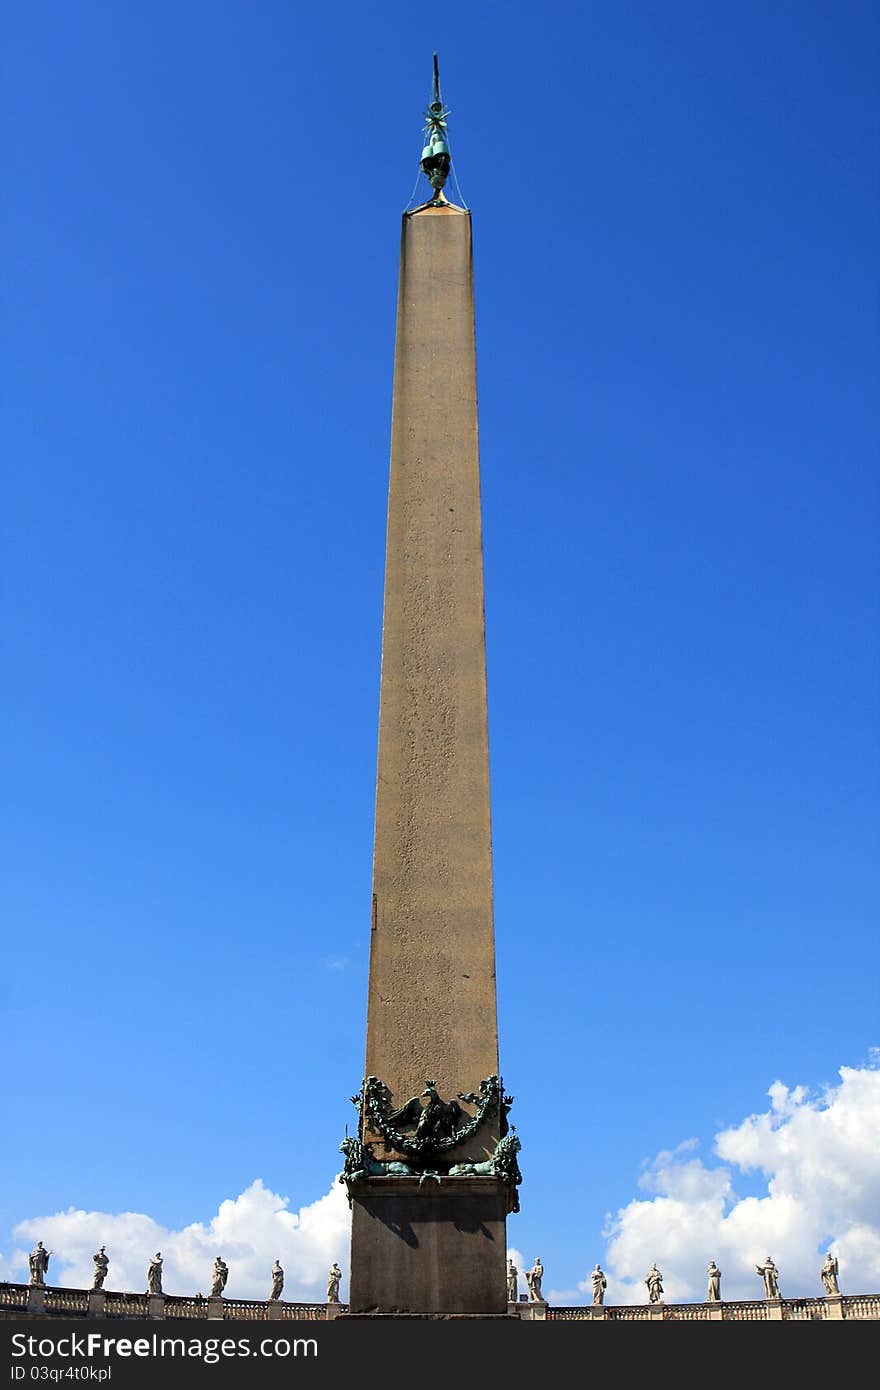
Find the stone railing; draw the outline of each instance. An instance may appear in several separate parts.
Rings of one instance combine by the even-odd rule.
[[[721,1304],[722,1316],[725,1320],[769,1320],[771,1316],[771,1305],[765,1300],[748,1300]]]
[[[280,1319],[309,1320],[326,1320],[328,1315],[328,1308],[325,1304],[287,1303],[280,1303]],[[337,1305],[340,1311],[347,1311],[347,1305]]]
[[[213,1297],[160,1295],[0,1283],[0,1318],[48,1316],[143,1319],[201,1319],[242,1321],[289,1320],[326,1321],[347,1312],[347,1305],[310,1302],[264,1301]],[[543,1321],[599,1321],[722,1320],[733,1321],[778,1320],[880,1320],[880,1294],[683,1304],[596,1305],[555,1306],[524,1301],[509,1305],[509,1310],[524,1319]]]
[[[169,1318],[207,1318],[208,1311],[206,1298],[201,1295],[189,1297],[166,1295],[164,1299],[164,1317]]]
[[[783,1304],[783,1315],[786,1320],[819,1320],[826,1319],[829,1315],[826,1299],[822,1297],[815,1297],[801,1299],[785,1300]]]
[[[141,1319],[218,1319],[240,1321],[292,1320],[322,1321],[334,1318],[347,1310],[347,1305],[303,1302],[266,1301],[207,1297],[201,1294],[190,1297],[101,1290],[81,1290],[0,1282],[0,1317],[25,1316],[54,1316]]]
[[[849,1318],[868,1320],[880,1320],[880,1295],[858,1295],[856,1296],[843,1296],[841,1301],[843,1305],[844,1317]]]
[[[88,1304],[88,1295],[87,1291],[62,1288],[47,1287],[45,1293],[45,1307],[47,1313],[81,1316],[87,1314]]]
[[[105,1297],[105,1316],[112,1317],[146,1318],[148,1311],[148,1295],[123,1292],[106,1292]]]
[[[665,1320],[712,1320],[712,1313],[713,1305],[707,1304],[681,1304],[677,1305],[664,1305],[663,1315]]]
[[[163,1310],[165,1318],[207,1318],[207,1298],[202,1294],[196,1294],[194,1298],[182,1297],[178,1294],[163,1294],[164,1306]]]
[[[0,1284],[0,1309],[14,1311],[26,1309],[28,1300],[28,1285]]]
[[[256,1321],[267,1320],[267,1303],[250,1300],[223,1298],[222,1315],[224,1319],[232,1319],[242,1321]]]
[[[772,1300],[750,1300],[697,1304],[589,1305],[564,1307],[546,1306],[546,1321],[589,1320],[704,1320],[708,1321],[801,1320],[880,1320],[880,1295],[844,1295],[838,1296]]]

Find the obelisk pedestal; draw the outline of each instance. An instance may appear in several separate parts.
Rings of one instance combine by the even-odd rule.
[[[373,1180],[352,1186],[353,1208],[351,1289],[351,1313],[376,1313],[508,1314],[503,1276],[506,1259],[507,1192],[491,1177],[458,1178],[419,1187],[420,1177]]]

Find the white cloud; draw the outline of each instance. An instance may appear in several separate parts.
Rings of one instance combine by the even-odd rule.
[[[13,1249],[9,1256],[0,1253],[0,1281],[7,1282],[22,1282],[22,1270],[27,1270],[27,1253],[22,1249]]]
[[[167,1229],[148,1216],[134,1213],[112,1214],[71,1209],[55,1215],[24,1220],[15,1227],[14,1238],[26,1244],[0,1260],[4,1277],[17,1281],[27,1280],[27,1251],[40,1239],[53,1253],[47,1282],[66,1287],[91,1287],[93,1267],[92,1255],[103,1243],[112,1262],[106,1282],[107,1289],[145,1291],[147,1262],[156,1251],[162,1252],[164,1291],[173,1294],[209,1293],[214,1256],[221,1254],[229,1267],[228,1297],[267,1298],[272,1264],[277,1257],[285,1271],[284,1299],[305,1301],[326,1298],[326,1272],[334,1259],[347,1271],[349,1252],[350,1215],[343,1187],[336,1182],[324,1196],[297,1212],[289,1210],[289,1200],[268,1190],[258,1178],[242,1194],[222,1202],[209,1223],[196,1222],[177,1231]]]
[[[839,1256],[842,1292],[875,1291],[880,1285],[880,1057],[875,1051],[867,1068],[840,1068],[840,1082],[812,1097],[805,1086],[788,1087],[778,1080],[769,1088],[770,1108],[716,1135],[714,1148],[722,1165],[709,1166],[693,1154],[694,1140],[658,1155],[638,1183],[652,1197],[635,1199],[609,1219],[605,1231],[609,1302],[645,1302],[644,1274],[654,1260],[663,1271],[666,1302],[704,1298],[707,1261],[714,1258],[723,1271],[722,1294],[725,1299],[762,1297],[762,1286],[754,1266],[770,1253],[779,1269],[782,1296],[819,1295],[822,1291],[818,1270],[829,1247]],[[762,1173],[766,1179],[766,1195],[738,1197],[734,1187],[736,1173]],[[584,1296],[590,1291],[588,1278],[577,1286]]]

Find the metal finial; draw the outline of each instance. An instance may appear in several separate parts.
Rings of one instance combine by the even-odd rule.
[[[425,144],[422,152],[421,167],[434,190],[432,201],[444,201],[442,190],[449,173],[451,160],[447,139],[446,120],[450,112],[444,109],[440,89],[438,54],[433,54],[433,93],[432,100],[425,114]]]

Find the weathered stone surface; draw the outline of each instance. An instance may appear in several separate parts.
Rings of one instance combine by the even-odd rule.
[[[398,1104],[421,1093],[429,1077],[446,1099],[476,1089],[482,1079],[498,1072],[482,557],[470,215],[443,203],[418,210],[403,218],[394,385],[382,661],[366,1072],[389,1085]],[[497,1119],[454,1155],[456,1161],[486,1158],[498,1139]]]
[[[463,1178],[420,1186],[418,1179],[370,1179],[352,1185],[353,1211],[352,1249],[358,1253],[352,1264],[350,1282],[350,1310],[352,1314],[400,1313],[415,1314],[507,1314],[507,1293],[505,1232],[506,1198],[502,1185],[488,1178]]]

